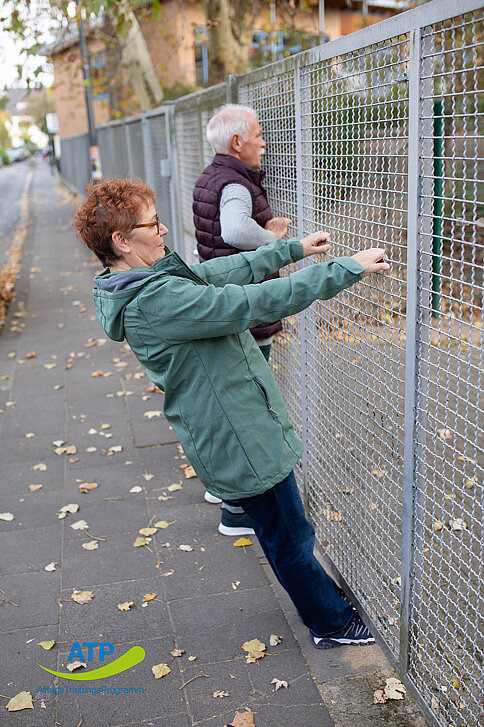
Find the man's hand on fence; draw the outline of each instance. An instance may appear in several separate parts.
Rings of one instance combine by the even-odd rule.
[[[329,249],[330,243],[328,242],[329,232],[319,231],[303,237],[300,241],[303,247],[305,257],[316,254],[327,252]]]
[[[390,265],[385,260],[385,250],[380,248],[372,248],[358,252],[351,257],[364,268],[362,278],[376,272],[382,272],[390,269]]]
[[[286,235],[288,226],[291,222],[291,219],[283,217],[272,217],[265,225],[265,229],[273,231],[277,238],[282,238]]]

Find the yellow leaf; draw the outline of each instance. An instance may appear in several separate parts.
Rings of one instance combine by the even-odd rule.
[[[91,373],[91,377],[100,377],[104,375],[103,371],[101,370],[95,370],[95,371]]]
[[[155,679],[158,679],[170,673],[172,671],[171,670],[166,663],[162,663],[152,666],[152,672],[154,675]]]
[[[262,643],[259,639],[255,638],[250,641],[245,642],[242,646],[243,649],[248,652],[262,652],[266,650],[266,645]]]
[[[168,521],[162,520],[155,523],[155,527],[157,528],[166,529],[170,525],[175,523],[177,521],[166,522]]]
[[[159,417],[162,415],[162,411],[161,410],[157,410],[155,411],[148,411],[144,413],[144,417],[145,417],[151,420],[152,418]]]
[[[438,521],[436,521],[433,525],[433,530],[436,532],[441,531],[443,527],[442,522]]]
[[[31,693],[27,691],[21,691],[11,699],[6,706],[7,710],[11,712],[14,711],[19,711],[25,709],[34,709],[33,705]]]
[[[46,465],[42,463],[39,463],[31,467],[33,468],[31,469],[36,470],[43,471],[47,470],[47,466]]]
[[[137,537],[134,543],[133,544],[134,547],[141,547],[147,545],[148,541],[149,542],[146,538],[147,537]]]
[[[141,528],[139,531],[140,534],[144,536],[151,536],[158,532],[158,528],[156,527],[147,527],[145,528]]]
[[[117,608],[121,611],[128,611],[135,606],[135,602],[122,602],[124,603],[119,603],[117,604]]]
[[[45,650],[51,650],[55,643],[55,640],[47,640],[45,641],[39,642],[39,644],[38,645],[42,647]]]
[[[172,492],[177,491],[182,489],[182,485],[178,484],[174,483],[176,484],[172,484],[166,488],[168,491]]]
[[[85,482],[79,485],[80,492],[82,493],[86,493],[89,491],[98,487],[98,484],[94,482],[91,483]]]
[[[247,538],[242,537],[233,543],[234,548],[235,547],[240,547],[249,546],[253,544],[251,540]]]
[[[145,595],[143,599],[143,602],[148,602],[156,598],[157,594],[155,593],[149,593]]]
[[[185,468],[184,472],[185,478],[192,478],[197,477],[197,475],[193,467],[191,466],[189,466]]]
[[[43,487],[42,484],[30,484],[29,486],[28,484],[28,489],[33,492],[34,492],[42,488]]]
[[[82,543],[83,550],[84,549],[90,551],[97,550],[100,544],[96,541],[90,541],[86,543]]]
[[[90,591],[81,591],[74,589],[72,594],[71,599],[77,603],[83,605],[89,602],[94,597],[94,592]]]

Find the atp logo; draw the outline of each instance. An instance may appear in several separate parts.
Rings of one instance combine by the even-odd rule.
[[[96,680],[103,679],[125,671],[131,668],[145,659],[145,652],[143,648],[139,646],[134,646],[122,655],[110,663],[96,669],[78,674],[59,672],[51,670],[37,663],[40,668],[54,675],[67,679],[79,681]],[[94,653],[96,648],[99,647],[99,661],[103,662],[106,656],[114,653],[115,648],[113,643],[109,642],[83,642],[84,653],[79,642],[74,642],[68,657],[69,662],[76,659],[84,661],[90,661],[94,660]],[[87,660],[84,654],[87,653]]]

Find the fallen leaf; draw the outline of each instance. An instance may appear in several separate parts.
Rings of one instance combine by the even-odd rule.
[[[188,661],[192,662],[196,660],[198,658],[195,656],[189,656],[188,659]]]
[[[159,417],[162,415],[162,411],[161,410],[157,410],[155,411],[148,411],[144,413],[144,417],[145,417],[151,420],[152,418]]]
[[[170,673],[171,671],[170,667],[165,663],[162,663],[152,666],[151,670],[154,675],[155,679],[158,679]]]
[[[29,486],[28,484],[28,489],[32,492],[33,492],[37,491],[43,487],[43,485],[41,484],[30,484]]]
[[[42,700],[40,704],[40,707],[43,709],[47,709],[45,702]]]
[[[48,640],[40,642],[37,644],[42,647],[44,650],[48,650],[52,649],[55,643],[56,643],[55,640]]]
[[[269,641],[271,647],[272,646],[273,647],[281,643],[282,641],[282,637],[279,636],[274,634],[271,634]]]
[[[176,521],[169,522],[164,520],[162,520],[157,522],[156,521],[155,526],[156,528],[165,529],[169,527],[169,525],[174,524]]]
[[[77,530],[87,530],[89,527],[86,521],[84,520],[80,520],[70,525],[71,528]]]
[[[248,709],[246,712],[236,712],[233,721],[224,727],[255,727],[254,720],[254,713]]]
[[[42,364],[45,369],[50,370],[56,367],[56,364],[54,363],[45,363],[47,364]]]
[[[6,513],[0,513],[0,520],[7,521],[11,521],[14,519],[14,515],[13,514],[9,512],[4,512]]]
[[[175,649],[170,652],[170,654],[174,657],[181,657],[185,652],[185,650],[181,649]]]
[[[446,428],[441,428],[436,430],[439,437],[443,440],[452,440],[453,436],[452,432],[450,429]]]
[[[82,605],[86,604],[91,601],[95,593],[91,591],[81,591],[74,589],[71,595],[71,599],[77,603]]]
[[[176,572],[172,569],[168,571],[160,574],[161,576],[165,576],[165,577],[173,575]]]
[[[135,494],[139,493],[143,491],[142,487],[138,486],[134,486],[128,491],[131,493]]]
[[[443,525],[441,521],[435,521],[433,525],[433,529],[436,533],[437,532],[443,529]]]
[[[384,693],[384,690],[380,689],[374,691],[373,700],[373,704],[386,703],[387,699]]]
[[[155,593],[148,594],[150,593],[144,595],[143,602],[148,602],[154,599],[158,595]]]
[[[193,467],[191,466],[187,466],[184,471],[184,475],[186,479],[197,477],[197,475]]]
[[[153,535],[158,532],[158,528],[156,527],[148,527],[144,528],[141,528],[139,531],[140,534],[145,536],[149,536]]]
[[[133,544],[134,547],[141,547],[146,545],[151,541],[145,537],[137,537]]]
[[[97,451],[97,448],[95,446],[91,446],[87,448],[86,447],[86,452],[91,453]]]
[[[167,487],[166,489],[171,492],[177,491],[183,489],[182,486],[182,485],[174,483]]]
[[[97,550],[99,546],[98,540],[97,542],[93,540],[86,543],[82,543],[82,544],[83,549],[90,551]]]
[[[44,569],[45,571],[52,572],[56,570],[56,567],[57,563],[55,562],[51,562],[51,563],[45,566]]]
[[[88,666],[87,665],[87,664],[78,660],[77,661],[71,662],[66,664],[67,669],[71,672],[79,668]]]
[[[259,639],[255,638],[250,641],[245,642],[242,646],[243,649],[248,652],[246,659],[246,663],[255,663],[259,659],[265,656],[266,645],[262,643]]]
[[[88,483],[89,482],[85,482],[79,485],[79,489],[81,493],[86,493],[89,491],[98,487],[98,483],[94,482]]]
[[[434,697],[432,697],[431,702],[431,708],[436,710],[439,708],[439,704],[436,698]]]
[[[132,602],[127,602],[119,603],[117,604],[117,608],[121,611],[128,611],[132,608],[135,607],[135,603],[131,601]]]
[[[240,585],[240,581],[237,580],[237,581],[232,582],[231,585],[233,590],[237,590],[238,585]]]
[[[33,351],[26,354],[25,353],[25,358],[28,359],[36,358],[37,356],[36,352]]]
[[[95,371],[91,373],[91,377],[102,377],[104,374],[102,370],[95,370]]]
[[[149,481],[155,476],[152,474],[150,474],[146,472],[142,474],[143,478],[147,481]]]
[[[179,545],[179,549],[182,551],[187,552],[193,551],[193,547],[189,545]]]
[[[233,543],[234,548],[235,547],[240,547],[249,546],[253,544],[251,540],[247,538],[242,537]]]
[[[393,677],[386,679],[386,685],[384,691],[385,696],[389,699],[396,700],[400,700],[404,699],[406,692],[406,688],[398,678]]]
[[[476,477],[468,478],[464,481],[464,485],[466,489],[472,489],[478,483],[477,479],[477,475]]]
[[[19,711],[25,709],[33,709],[32,694],[28,691],[21,691],[10,700],[6,706],[7,710],[11,712],[15,711]]]
[[[288,688],[288,682],[274,678],[271,682],[271,684],[275,684],[275,691],[277,691],[281,688],[289,689]]]
[[[25,438],[30,439],[36,436],[35,435],[35,434],[31,432],[25,434]]]
[[[123,450],[123,446],[121,445],[114,445],[110,447],[108,451],[113,453],[120,452]]]
[[[228,697],[231,695],[227,692],[223,691],[215,691],[212,696],[215,698],[221,698]]]
[[[33,466],[32,465],[32,470],[45,471],[47,470],[47,466],[43,463],[39,463]]]
[[[72,503],[61,507],[59,511],[58,512],[58,519],[62,519],[66,517],[67,513],[75,514],[79,509],[79,505],[77,504]]]
[[[67,454],[68,455],[76,454],[77,452],[77,447],[74,445],[68,445],[64,446],[56,447],[54,450],[57,455]]]

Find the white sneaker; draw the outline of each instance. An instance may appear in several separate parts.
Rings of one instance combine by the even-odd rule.
[[[204,497],[205,501],[211,504],[219,504],[223,501],[221,499],[216,497],[212,495],[207,491],[205,491],[205,493]]]

